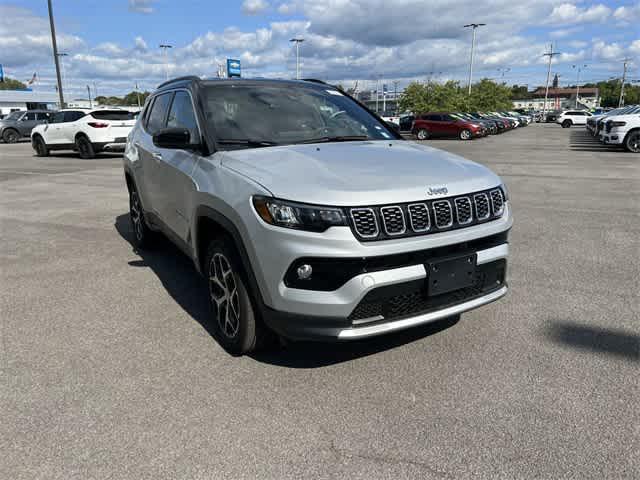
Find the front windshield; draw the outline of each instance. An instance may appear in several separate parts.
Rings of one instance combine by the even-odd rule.
[[[13,111],[15,112],[11,112],[5,119],[6,120],[17,120],[22,116],[24,112],[20,111]]]
[[[279,85],[269,84],[261,85],[251,84],[247,85],[237,84],[215,85],[206,88],[206,117],[214,129],[216,138],[220,145],[229,145],[233,148],[334,141],[369,140],[387,140],[396,138],[392,132],[383,124],[352,100],[329,85],[324,87],[284,84]]]

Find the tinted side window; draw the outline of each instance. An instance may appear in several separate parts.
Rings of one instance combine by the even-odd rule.
[[[148,116],[146,127],[148,132],[152,135],[159,131],[160,129],[164,128],[166,115],[173,93],[168,93],[166,94],[160,95],[155,99]]]
[[[23,116],[22,120],[25,121],[35,121],[36,119],[36,113],[34,112],[28,112]]]
[[[85,112],[75,111],[67,111],[62,113],[64,113],[64,122],[73,122],[85,116]]]
[[[198,130],[197,123],[193,109],[190,96],[186,91],[178,91],[175,95],[173,100],[167,121],[167,128],[185,128],[189,130],[191,135],[191,143],[198,143]]]
[[[37,119],[41,121],[44,120],[51,120],[53,116],[53,114],[52,113],[40,112],[38,113],[37,114]]]
[[[441,121],[441,117],[440,115],[432,114],[431,115],[427,115],[427,120],[436,121]]]
[[[64,113],[66,112],[56,112],[53,116],[51,123],[60,123],[64,122]]]

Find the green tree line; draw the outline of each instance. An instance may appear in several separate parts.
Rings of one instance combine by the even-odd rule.
[[[431,111],[489,111],[511,109],[513,105],[511,100],[512,96],[511,88],[503,84],[499,84],[488,79],[484,79],[472,86],[471,95],[468,95],[467,87],[462,87],[458,81],[448,81],[444,83],[430,82],[425,83],[413,82],[405,89],[400,98],[399,103],[400,111],[411,111],[417,113]]]
[[[151,93],[148,91],[142,92],[138,92],[132,91],[123,97],[111,96],[98,96],[94,99],[98,104],[103,105],[113,105],[138,106],[138,94],[140,101],[140,105],[143,106],[146,99]]]
[[[4,81],[0,82],[0,90],[19,90],[27,88],[26,84],[22,82],[5,76]]]

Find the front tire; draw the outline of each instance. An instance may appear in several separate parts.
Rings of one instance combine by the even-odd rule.
[[[231,244],[225,238],[219,238],[211,241],[207,249],[206,262],[206,271],[210,303],[213,314],[213,333],[220,345],[228,352],[233,355],[241,355],[249,353],[257,348],[260,331],[263,327],[259,324],[251,297],[247,287],[246,276]]]
[[[459,136],[460,140],[470,140],[472,137],[471,131],[467,129],[463,129],[465,130],[460,131]]]
[[[43,138],[38,135],[34,137],[33,142],[33,147],[38,157],[45,157],[49,156],[50,153]]]
[[[17,143],[20,137],[19,133],[15,130],[10,128],[4,131],[2,137],[5,143]]]
[[[561,125],[563,129],[564,128],[570,128],[572,125],[572,121],[570,120],[564,120]]]
[[[624,143],[625,148],[630,152],[635,153],[640,153],[640,130],[634,130],[629,132],[626,137]]]
[[[429,134],[428,130],[424,129],[419,129],[416,135],[418,140],[426,140],[429,138]]]
[[[76,138],[75,147],[79,154],[82,159],[91,159],[95,157],[95,151],[92,144],[89,139],[85,136],[80,136]]]

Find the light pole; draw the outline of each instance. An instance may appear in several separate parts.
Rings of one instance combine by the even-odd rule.
[[[576,99],[574,108],[576,109],[578,108],[579,90],[579,79],[581,71],[585,68],[587,68],[588,65],[585,64],[581,66],[573,65],[572,68],[577,69],[576,91]]]
[[[558,52],[553,52],[553,44],[550,45],[550,51],[542,55],[549,57],[547,77],[543,110],[543,121],[545,120],[546,114],[548,94],[551,69],[551,67],[553,56],[561,54]]]
[[[299,52],[300,44],[305,41],[304,40],[303,38],[299,37],[295,37],[291,39],[290,38],[290,42],[294,42],[296,46],[296,79],[300,79],[300,69],[299,56]]]
[[[626,78],[627,69],[628,63],[631,59],[626,57],[623,61],[623,74],[621,84],[621,89],[618,108],[624,106],[624,90]]]
[[[165,65],[165,78],[167,81],[169,77],[168,66],[168,60],[167,53],[168,49],[174,48],[172,47],[174,46],[167,44],[161,44],[160,43],[159,48],[163,50],[164,61]]]
[[[65,57],[69,55],[66,53],[57,53],[56,56],[59,59],[59,63],[61,67],[62,73],[62,75],[59,88],[62,89],[63,85],[63,83],[66,83],[66,73],[65,68],[64,61],[63,57]]]
[[[469,97],[471,95],[471,91],[473,68],[474,54],[476,34],[476,29],[481,26],[487,25],[483,23],[473,23],[471,24],[464,25],[464,28],[472,27],[472,42],[470,60],[469,72],[468,93]]]
[[[59,62],[56,37],[54,20],[51,0],[48,0],[48,9],[52,42],[54,60],[56,71],[57,82],[59,98],[60,108],[64,108],[65,106],[64,99],[61,76]]]

